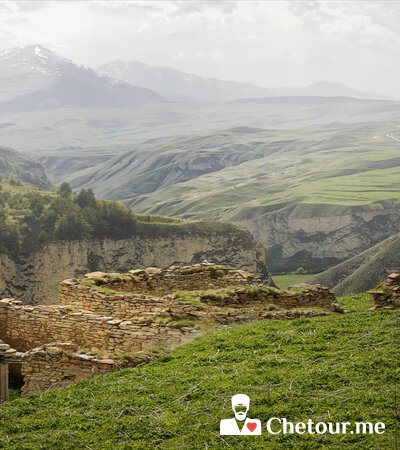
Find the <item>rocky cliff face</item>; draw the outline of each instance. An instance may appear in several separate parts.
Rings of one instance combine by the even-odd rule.
[[[400,231],[400,208],[395,208],[364,211],[353,210],[342,214],[326,214],[318,216],[301,217],[290,211],[284,211],[277,213],[245,220],[236,221],[250,230],[253,234],[268,250],[268,264],[271,272],[290,271],[302,267],[310,271],[320,272],[366,250],[377,243],[391,236]]]
[[[243,269],[257,274],[269,285],[272,281],[264,262],[265,254],[263,246],[254,240],[248,231],[232,231],[223,233],[210,233],[206,236],[199,235],[173,236],[154,238],[134,238],[127,240],[91,240],[53,243],[17,262],[5,255],[0,255],[0,297],[14,297],[28,303],[54,303],[58,295],[60,280],[78,276],[91,271],[99,270],[108,272],[119,271],[126,271],[130,269],[150,266],[165,267],[174,264],[188,264],[201,262],[206,259],[211,262]]]

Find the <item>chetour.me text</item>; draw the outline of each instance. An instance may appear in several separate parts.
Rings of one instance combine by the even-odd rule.
[[[271,417],[266,423],[267,432],[272,435],[285,434],[367,434],[383,434],[385,431],[385,424],[382,422],[371,423],[373,422],[315,422],[311,419],[309,419],[305,422],[291,422],[284,418]]]

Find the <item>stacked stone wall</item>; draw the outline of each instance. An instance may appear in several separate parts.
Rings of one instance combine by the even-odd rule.
[[[110,285],[104,284],[105,288],[109,287],[117,291],[131,291],[139,293],[150,293],[156,295],[166,295],[172,292],[182,290],[198,290],[221,289],[227,286],[241,286],[250,282],[243,276],[217,276],[215,279],[210,271],[189,274],[173,273],[169,274],[165,273],[156,274],[147,280],[135,282],[131,281],[116,283]],[[251,284],[257,284],[256,280],[252,277]],[[258,280],[258,284],[262,283]]]
[[[132,319],[141,320],[161,315],[183,315],[194,316],[202,319],[215,317],[217,312],[219,317],[225,313],[232,319],[235,315],[235,309],[245,309],[249,310],[255,307],[260,310],[269,305],[274,305],[278,307],[287,309],[296,308],[313,308],[317,307],[332,310],[336,307],[335,295],[329,289],[319,286],[305,286],[294,291],[281,291],[269,287],[260,288],[259,292],[254,292],[253,286],[235,288],[227,295],[214,295],[213,292],[201,294],[200,299],[200,304],[184,303],[175,301],[172,295],[161,297],[140,294],[116,293],[107,295],[71,280],[65,280],[61,284],[59,304],[65,306],[72,305],[78,309],[102,315],[109,315],[117,319]],[[258,320],[254,316],[252,314],[252,320]],[[244,321],[242,315],[239,321]],[[219,310],[224,307],[224,311]]]
[[[71,306],[78,309],[85,310],[101,315],[112,315],[115,319],[124,318],[142,318],[151,315],[156,315],[164,312],[167,306],[165,298],[147,296],[142,294],[115,293],[107,295],[96,290],[76,283],[70,280],[66,280],[61,283],[58,304],[62,306]]]
[[[115,291],[131,292],[163,296],[179,290],[191,291],[196,290],[201,290],[220,289],[229,286],[258,285],[262,284],[261,280],[253,274],[243,270],[233,269],[206,263],[183,267],[172,266],[166,269],[152,268],[131,270],[128,274],[108,274],[96,273],[86,275],[90,278],[96,279],[96,274],[98,279],[104,277],[101,284],[103,288]]]
[[[6,309],[0,307],[0,338],[5,335],[7,327],[7,313]]]
[[[1,338],[19,351],[26,351],[38,346],[55,341],[73,342],[82,348],[117,354],[133,352],[150,349],[168,350],[191,339],[193,334],[198,333],[194,327],[153,322],[148,318],[125,320],[115,319],[111,316],[100,316],[90,313],[69,311],[65,308],[60,308],[56,306],[26,306],[12,300],[1,300],[0,309],[6,318],[6,325],[3,329]]]
[[[97,357],[83,353],[77,353],[77,345],[72,343],[51,343],[25,353],[22,368],[22,373],[25,382],[22,388],[21,395],[26,396],[47,390],[54,387],[59,387],[74,383],[84,379],[87,379],[99,374],[110,373],[128,367],[132,367],[155,358],[148,355],[127,360],[120,360],[113,358],[103,358]]]

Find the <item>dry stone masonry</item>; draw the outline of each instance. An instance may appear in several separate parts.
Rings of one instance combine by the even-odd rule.
[[[10,346],[11,345],[5,343],[4,341],[0,339],[0,362],[4,362],[5,363],[11,360],[14,360],[21,357],[22,353],[18,352]]]
[[[9,398],[9,391],[8,393],[9,385],[9,366],[10,364],[14,365],[22,361],[22,353],[18,352],[14,349],[10,347],[11,346],[0,339],[0,403],[7,401]]]
[[[24,356],[24,363],[22,367],[22,371],[25,381],[21,392],[23,396],[42,391],[50,388],[63,386],[77,382],[81,380],[91,378],[96,375],[104,373],[110,373],[128,367],[132,367],[141,363],[151,361],[154,357],[147,355],[139,356],[128,359],[121,359],[100,357],[83,353],[79,353],[78,346],[73,343],[51,343],[27,352]]]
[[[246,271],[232,269],[207,263],[182,267],[172,266],[166,269],[152,268],[132,270],[124,274],[96,272],[88,274],[80,279],[70,279],[62,282],[57,304],[32,306],[13,299],[0,299],[0,338],[4,340],[3,347],[11,346],[23,353],[22,373],[25,383],[21,394],[27,395],[57,386],[61,386],[102,373],[108,373],[124,367],[134,366],[153,358],[155,354],[169,350],[223,324],[240,323],[270,319],[284,319],[333,313],[340,310],[333,293],[321,286],[300,285],[290,290],[282,291],[266,285],[255,275]]]
[[[388,277],[382,284],[382,290],[369,291],[372,297],[375,305],[374,310],[400,308],[400,273],[391,273]]]

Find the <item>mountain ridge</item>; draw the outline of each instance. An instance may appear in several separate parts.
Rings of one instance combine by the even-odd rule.
[[[123,81],[100,76],[90,68],[75,64],[70,60],[39,45],[34,45],[6,50],[0,53],[0,111],[8,113],[41,109],[78,106],[83,107],[95,106],[99,107],[112,106],[120,107],[137,106],[155,101],[159,102],[163,100],[161,96],[145,88],[131,85]]]
[[[164,66],[152,65],[137,61],[116,60],[98,67],[97,71],[102,74],[147,87],[165,96],[168,100],[193,101],[234,101],[240,98],[248,98],[306,96],[349,97],[363,99],[386,99],[390,101],[390,97],[376,93],[360,91],[347,86],[341,83],[321,81],[301,87],[279,87],[269,88],[251,83],[226,80],[200,76]]]
[[[97,71],[101,74],[121,79],[130,83],[138,84],[146,87],[153,86],[152,90],[159,92],[163,92],[166,98],[170,100],[179,98],[183,101],[204,101],[209,102],[230,101],[245,96],[253,95],[260,96],[264,96],[269,93],[269,89],[249,83],[241,82],[237,82],[204,77],[161,66],[151,66],[141,62],[133,61],[130,62],[118,60],[98,67]]]

